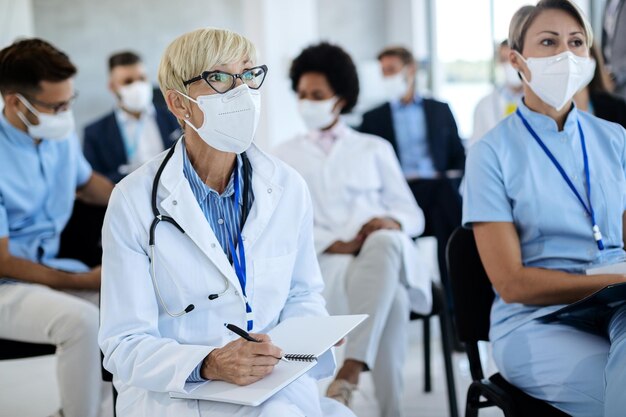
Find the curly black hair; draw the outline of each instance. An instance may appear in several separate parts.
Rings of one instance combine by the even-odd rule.
[[[303,74],[313,72],[320,73],[325,76],[335,94],[346,102],[345,106],[342,108],[341,113],[349,113],[356,104],[359,92],[359,83],[356,68],[350,56],[341,47],[325,42],[319,44],[310,46],[303,50],[293,61],[290,70],[290,76],[293,91],[297,91],[299,81]]]

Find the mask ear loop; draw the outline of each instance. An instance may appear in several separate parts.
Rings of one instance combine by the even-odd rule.
[[[38,121],[40,121],[39,113],[22,95],[18,93],[16,96],[20,101],[32,114],[36,116]],[[21,111],[17,111],[17,115],[20,120],[28,127],[30,127],[34,126],[26,117]]]
[[[516,69],[517,72],[525,84],[526,83],[527,85],[531,85],[522,71]],[[530,73],[530,68],[528,67],[528,63],[526,59],[517,51],[516,50],[514,51],[521,60],[525,63],[528,70]]]
[[[188,114],[185,114],[185,118],[183,121],[197,133],[199,134],[199,129],[194,126],[189,120],[185,120],[190,117],[190,114],[186,113]],[[175,91],[189,100],[197,104],[198,104],[198,101],[183,93],[177,90],[173,90]]]

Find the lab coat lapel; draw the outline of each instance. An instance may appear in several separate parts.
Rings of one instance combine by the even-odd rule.
[[[275,168],[274,162],[253,145],[246,153],[250,161],[252,168],[252,188],[254,195],[254,201],[249,215],[242,232],[245,250],[249,250],[259,238],[267,226],[272,216],[281,197],[283,191],[282,187],[274,183],[272,180]]]
[[[183,229],[187,235],[202,251],[220,271],[236,288],[241,287],[235,272],[197,202],[183,173],[183,155],[182,150],[183,142],[180,141],[175,145],[177,149],[169,162],[164,169],[162,174],[161,183],[165,189],[160,202],[160,206],[164,214],[171,216]]]

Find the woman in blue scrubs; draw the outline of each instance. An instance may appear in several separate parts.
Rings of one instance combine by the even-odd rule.
[[[473,227],[480,255],[496,293],[491,316],[491,337],[495,362],[506,379],[532,396],[545,401],[574,416],[625,416],[626,410],[626,308],[616,308],[606,327],[593,334],[562,324],[544,324],[534,319],[584,297],[610,284],[625,282],[625,275],[612,274],[587,276],[584,271],[590,267],[624,261],[625,256],[623,222],[626,206],[626,132],[622,127],[578,110],[572,102],[572,96],[590,81],[594,66],[589,59],[592,31],[586,18],[572,2],[565,0],[540,1],[534,8],[521,9],[513,18],[509,33],[510,61],[524,81],[524,97],[515,113],[504,120],[471,149],[467,163],[463,224]]]

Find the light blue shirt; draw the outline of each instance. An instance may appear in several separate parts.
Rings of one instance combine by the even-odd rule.
[[[402,103],[400,99],[390,102],[393,124],[401,167],[406,178],[413,178],[417,177],[428,178],[436,177],[436,171],[433,163],[427,138],[426,121],[423,106],[423,101],[420,97],[416,95],[413,101],[407,104]]]
[[[59,249],[60,235],[71,215],[75,198],[76,189],[87,182],[92,174],[92,170],[82,153],[76,134],[72,133],[66,140],[51,140],[43,139],[38,145],[28,134],[17,129],[8,122],[3,114],[0,114],[0,238],[9,237],[9,251],[11,255],[46,265],[53,268],[74,272],[88,271],[87,267],[79,261],[66,259],[56,259]]]
[[[197,174],[188,157],[185,146],[182,146],[183,152],[183,172],[204,215],[210,225],[226,255],[232,263],[232,255],[230,249],[229,236],[236,248],[238,230],[240,232],[243,203],[244,182],[243,177],[243,165],[241,156],[237,155],[237,165],[240,194],[238,203],[235,207],[234,198],[234,173],[233,173],[225,190],[220,194],[205,184]],[[200,376],[201,362],[188,378],[187,382],[200,382],[205,380]],[[248,212],[253,202],[252,194],[248,204]]]
[[[515,114],[508,116],[471,148],[466,165],[466,191],[463,207],[463,225],[468,226],[476,222],[510,222],[514,224],[519,235],[523,266],[551,269],[579,273],[592,266],[621,261],[625,256],[622,240],[622,215],[626,208],[626,131],[619,125],[602,120],[573,108],[567,118],[563,130],[559,132],[555,121],[547,116],[531,111],[520,101],[519,110],[557,159],[587,204],[583,159],[577,120],[582,125],[589,159],[591,198],[597,222],[603,235],[605,250],[600,252],[593,237],[591,220],[561,175]],[[490,339],[494,340],[503,336],[525,322],[555,309],[560,306],[541,307],[504,303],[497,294],[492,310]]]

